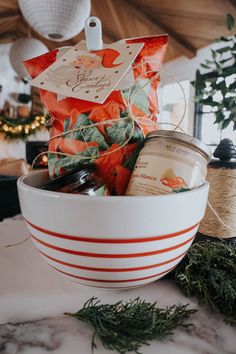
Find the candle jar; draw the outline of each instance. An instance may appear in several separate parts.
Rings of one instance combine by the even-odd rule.
[[[155,195],[172,193],[185,191],[200,186],[204,183],[207,171],[207,165],[210,160],[211,152],[209,148],[203,143],[197,139],[189,135],[172,131],[160,131],[150,132],[145,138],[144,146],[140,152],[125,195]]]

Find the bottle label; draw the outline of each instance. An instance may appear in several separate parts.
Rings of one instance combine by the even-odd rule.
[[[105,185],[102,185],[101,187],[96,190],[95,190],[91,193],[89,193],[89,195],[96,196],[110,196],[110,192],[109,191]]]

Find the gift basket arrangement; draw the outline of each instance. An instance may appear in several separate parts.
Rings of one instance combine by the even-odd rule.
[[[160,74],[168,41],[167,35],[127,39],[104,46],[101,37],[101,22],[92,16],[85,22],[86,41],[82,41],[71,48],[59,48],[24,63],[32,78],[32,84],[40,88],[41,100],[45,108],[46,122],[50,132],[50,139],[48,147],[48,171],[36,172],[20,179],[18,185],[21,208],[36,247],[50,266],[71,280],[90,286],[121,289],[139,286],[161,278],[176,266],[184,256],[192,243],[206,208],[209,187],[205,179],[211,152],[202,142],[182,132],[161,129],[158,120],[159,112],[157,92],[160,81]]]

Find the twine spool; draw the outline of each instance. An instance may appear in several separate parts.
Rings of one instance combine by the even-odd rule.
[[[199,232],[205,235],[215,237],[226,239],[236,237],[236,162],[220,162],[213,162],[208,166],[207,179],[210,184],[209,201],[205,216],[200,225]]]

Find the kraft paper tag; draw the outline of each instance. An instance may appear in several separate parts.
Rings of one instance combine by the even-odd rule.
[[[120,88],[119,84],[129,70],[131,65],[142,48],[144,44],[140,43],[128,44],[124,42],[117,42],[110,45],[105,45],[103,49],[98,51],[86,51],[82,43],[79,43],[57,59],[52,65],[31,81],[31,85],[56,93],[60,96],[73,97],[79,99],[90,101],[98,103],[103,103],[112,91],[118,87]],[[131,80],[129,72],[129,82]]]

